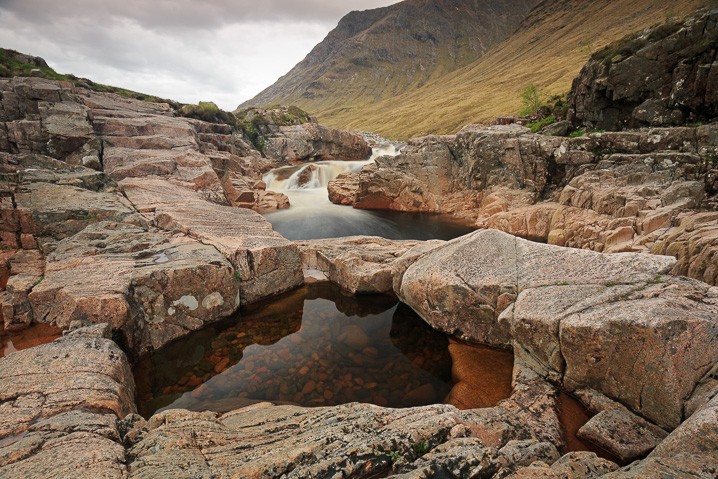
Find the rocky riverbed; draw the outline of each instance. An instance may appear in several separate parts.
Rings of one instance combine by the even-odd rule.
[[[654,114],[650,129],[597,133],[575,138],[530,133],[520,126],[467,127],[456,135],[412,140],[397,157],[384,157],[341,185],[341,195],[360,207],[449,212],[475,220],[483,229],[449,241],[398,241],[366,236],[293,242],[279,235],[257,210],[285,201],[265,191],[260,174],[289,162],[366,157],[369,148],[362,135],[309,124],[270,128],[272,148],[259,152],[244,134],[230,127],[177,116],[170,106],[85,90],[64,82],[17,77],[0,80],[0,317],[4,337],[18,338],[27,331],[26,349],[12,339],[0,361],[0,477],[407,478],[715,478],[718,474],[718,288],[716,284],[716,123],[665,127]],[[327,322],[316,326],[344,343],[336,350],[306,340],[297,313],[273,328],[271,307],[244,331],[208,329],[262,301],[315,281],[329,282],[349,294],[391,293],[440,334],[452,358],[452,385],[425,387],[402,373],[444,368],[444,357],[426,344],[400,360],[372,361],[377,346],[359,318],[342,330]],[[195,334],[210,334],[207,354],[197,354],[198,370],[174,377],[152,394],[202,396],[214,377],[235,376],[252,404],[224,402],[211,394],[193,411],[171,408],[145,418],[139,415],[133,367]],[[401,409],[384,407],[367,380],[345,372],[330,380],[328,372],[339,365],[338,351],[354,362],[368,363],[375,376],[387,366],[407,366],[391,374]],[[650,35],[627,58],[665,47],[672,60],[684,61],[692,48],[669,49],[700,30],[713,36],[716,14],[708,12],[660,38]],[[588,411],[585,424],[576,425],[576,438],[608,452],[613,461],[576,448],[567,430],[565,392],[573,394]],[[291,376],[275,375],[269,366],[276,356],[290,363],[309,357],[324,368],[303,382],[303,364],[290,364]],[[583,89],[587,120],[606,117],[610,98]],[[475,342],[509,350],[511,368],[463,345]],[[491,390],[479,390],[476,361],[504,373]],[[290,338],[272,355],[250,354],[250,343],[277,342]],[[400,350],[418,325],[401,323],[396,341]],[[251,395],[259,386],[277,389],[276,404]],[[674,111],[672,97],[633,98]],[[645,108],[635,105],[620,114],[643,122]],[[377,312],[393,309],[396,299],[376,296]],[[588,66],[582,77],[610,75],[611,70]],[[701,53],[698,70],[708,74],[716,69]],[[32,338],[31,326],[58,328]],[[635,61],[610,59],[624,69]],[[337,307],[352,313],[349,300]],[[237,351],[252,360],[241,365]]]

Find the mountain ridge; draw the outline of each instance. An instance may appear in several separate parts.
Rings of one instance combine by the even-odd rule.
[[[264,107],[274,104],[309,104],[323,110],[345,106],[349,104],[360,105],[385,99],[423,85],[473,61],[512,32],[524,16],[539,0],[409,0],[389,6],[365,11],[353,11],[341,19],[336,27],[298,64],[276,82],[252,99],[240,104],[239,109],[254,106]]]
[[[335,99],[332,103],[308,98],[282,97],[283,103],[293,103],[315,115],[323,123],[334,127],[373,131],[390,138],[405,139],[432,133],[454,133],[465,124],[487,122],[499,116],[514,114],[521,106],[519,91],[529,84],[537,84],[546,95],[562,95],[567,93],[575,76],[594,52],[625,35],[663,22],[670,17],[687,15],[701,7],[718,4],[715,0],[689,0],[673,4],[664,4],[649,0],[617,0],[610,2],[586,0],[539,1],[503,41],[495,44],[472,62],[429,80],[415,88],[406,89],[379,100],[372,99],[359,103],[345,96],[341,87],[334,90]]]

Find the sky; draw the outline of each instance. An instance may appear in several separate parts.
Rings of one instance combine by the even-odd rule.
[[[188,103],[212,100],[225,110],[233,110],[242,102],[251,98],[286,73],[334,28],[341,17],[353,10],[363,10],[394,4],[397,0],[52,0],[0,0],[0,46],[44,58],[58,73],[70,73],[99,82]]]

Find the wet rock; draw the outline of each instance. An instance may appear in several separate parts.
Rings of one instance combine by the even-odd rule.
[[[356,194],[359,184],[359,173],[342,173],[332,180],[328,182],[327,186],[329,199],[332,203],[344,205],[354,205]]]

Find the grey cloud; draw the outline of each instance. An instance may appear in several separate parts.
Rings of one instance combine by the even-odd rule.
[[[122,0],[118,1],[78,0],[0,0],[0,46],[42,56],[58,71],[87,77],[97,81],[186,102],[213,100],[226,109],[232,109],[270,84],[296,64],[321,40],[343,15],[352,10],[372,8],[397,2],[394,0],[266,0],[262,2],[219,0],[200,1],[180,0]]]
[[[102,0],[3,0],[0,4],[0,8],[14,13],[21,19],[44,24],[49,24],[66,17],[95,19],[99,22],[112,21],[118,18],[131,19],[146,29],[154,30],[173,29],[186,29],[191,30],[211,28],[230,24],[263,21],[301,21],[315,23],[334,23],[342,16],[352,10],[361,10],[383,6],[397,2],[388,0],[264,0],[259,2],[248,0],[155,0],[151,1],[141,0]]]

